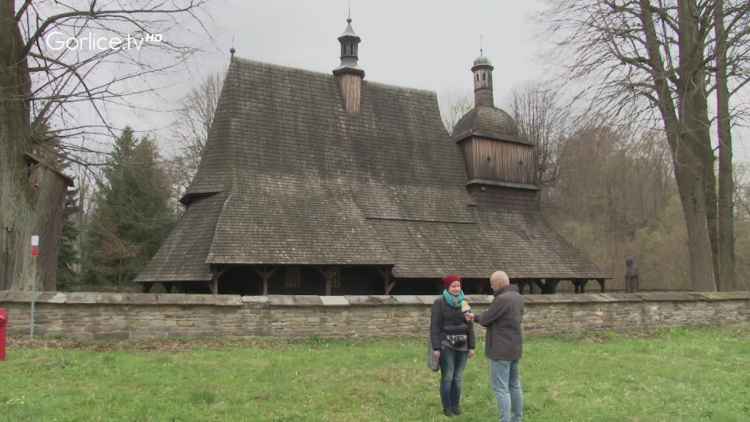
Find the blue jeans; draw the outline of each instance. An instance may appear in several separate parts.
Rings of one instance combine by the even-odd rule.
[[[466,366],[468,351],[457,351],[451,348],[445,346],[441,346],[440,366],[441,370],[441,375],[440,392],[442,404],[444,409],[459,408],[462,384],[462,377]]]
[[[519,374],[519,360],[507,361],[490,359],[490,380],[492,389],[497,398],[497,403],[499,414],[498,422],[520,422],[523,410],[523,400]]]

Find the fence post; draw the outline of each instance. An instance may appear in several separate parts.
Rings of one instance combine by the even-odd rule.
[[[6,326],[8,321],[8,317],[6,309],[0,307],[0,361],[4,361],[6,354]]]

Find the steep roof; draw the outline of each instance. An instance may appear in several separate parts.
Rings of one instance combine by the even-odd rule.
[[[234,57],[228,71],[209,138],[197,173],[182,202],[188,205],[182,220],[137,281],[180,281],[210,279],[209,264],[393,265],[396,277],[439,277],[450,271],[466,276],[485,277],[497,268],[518,268],[517,274],[533,273],[540,277],[553,277],[552,273],[581,278],[600,278],[601,272],[539,219],[518,214],[507,218],[501,213],[489,215],[479,212],[465,189],[466,177],[462,154],[442,125],[436,95],[431,92],[362,81],[360,114],[346,115],[337,79],[332,75],[256,62]],[[530,232],[540,241],[521,245],[527,238],[510,234],[518,230]],[[565,251],[546,256],[536,254],[540,252]],[[524,253],[516,266],[512,257]]]

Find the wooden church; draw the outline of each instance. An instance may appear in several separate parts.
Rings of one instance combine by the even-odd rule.
[[[534,146],[520,138],[514,120],[494,105],[491,60],[481,55],[472,66],[476,105],[456,125],[451,137],[442,124],[436,93],[365,81],[365,71],[358,66],[359,38],[352,29],[351,18],[341,38],[341,63],[330,75],[232,57],[202,160],[194,180],[181,201],[187,207],[179,223],[137,280],[147,292],[155,282],[174,292],[256,295],[279,294],[335,295],[356,294],[437,294],[442,290],[441,277],[452,272],[464,278],[466,293],[487,292],[489,274],[503,269],[523,291],[553,292],[560,281],[571,282],[578,293],[591,280],[597,280],[603,290],[607,275],[546,224],[539,207],[534,165]]]

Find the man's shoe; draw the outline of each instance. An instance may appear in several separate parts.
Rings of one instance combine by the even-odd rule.
[[[452,408],[453,415],[461,415],[461,412],[460,407],[456,407]]]
[[[444,408],[443,414],[448,417],[452,417],[454,415],[453,411],[454,410],[450,408],[446,408],[445,410]]]

